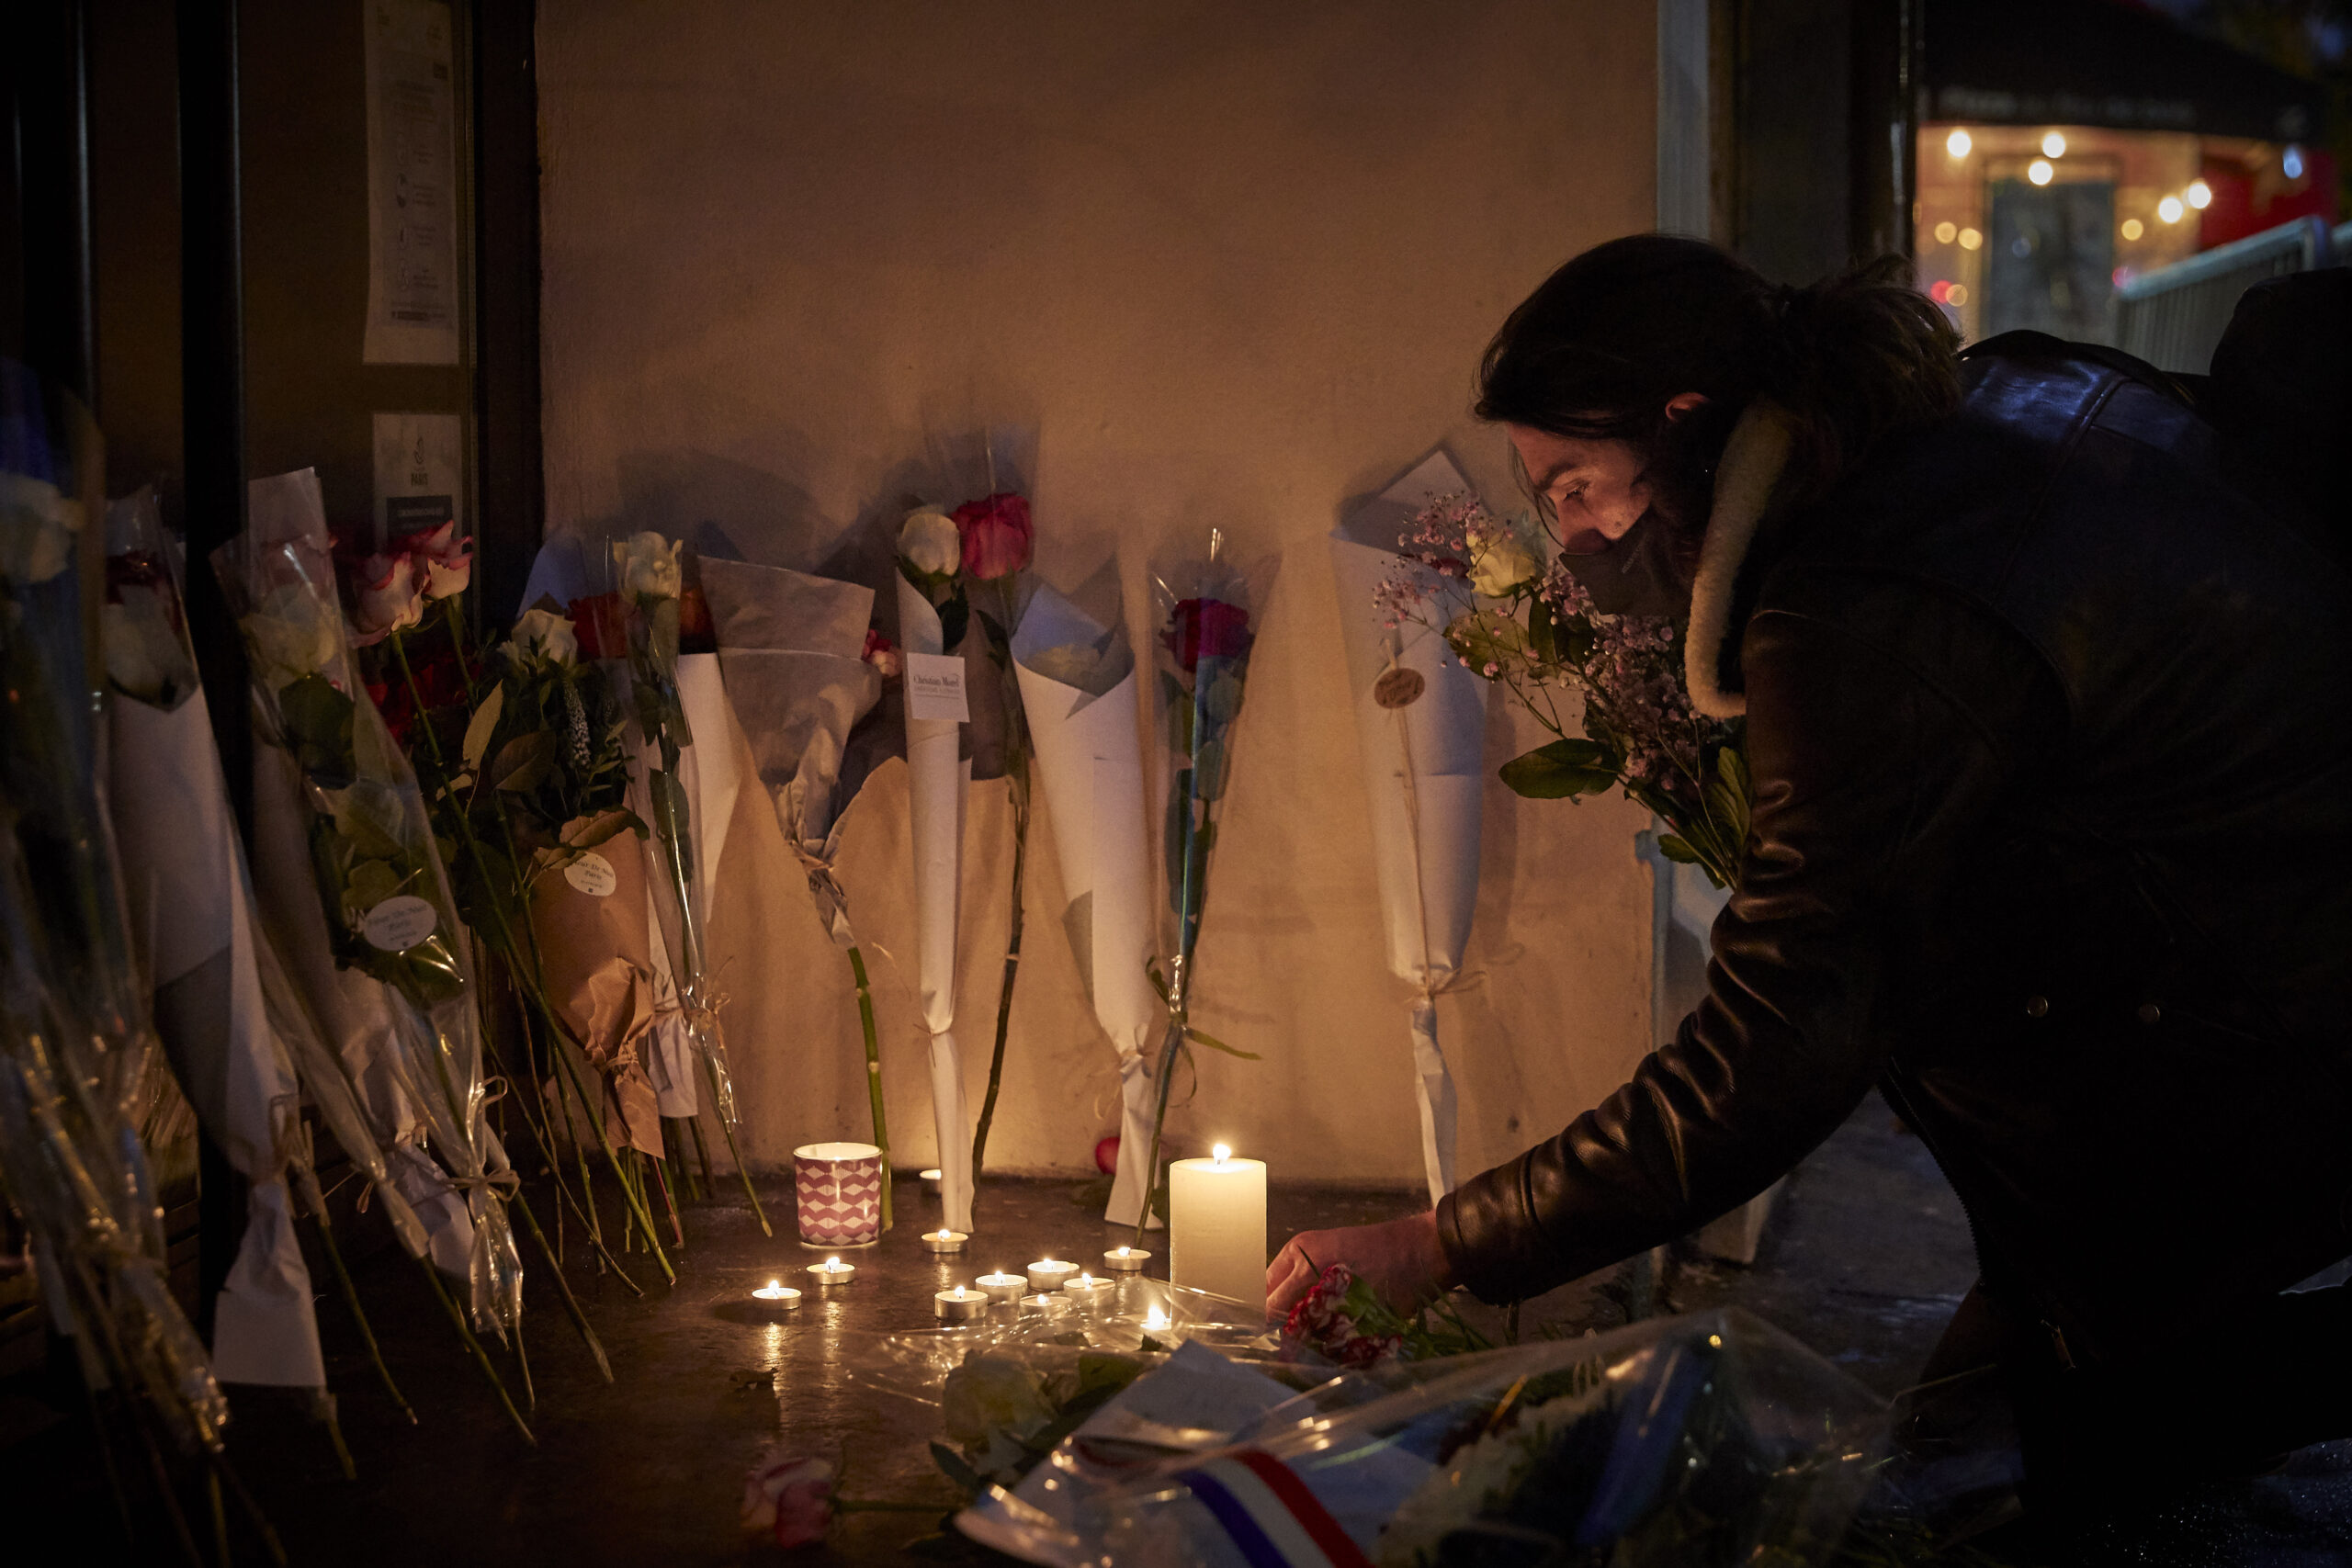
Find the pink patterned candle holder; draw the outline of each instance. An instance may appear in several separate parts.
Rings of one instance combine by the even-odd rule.
[[[885,1178],[880,1149],[872,1144],[826,1143],[804,1145],[795,1150],[798,1229],[801,1241],[812,1247],[865,1246],[879,1236],[882,1183]]]

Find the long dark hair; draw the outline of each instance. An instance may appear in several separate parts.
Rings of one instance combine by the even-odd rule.
[[[1511,313],[1484,354],[1476,416],[1566,436],[1630,441],[1642,455],[1654,503],[1694,558],[1711,502],[1714,466],[1736,417],[1758,395],[1769,396],[1791,413],[1795,426],[1785,494],[1799,506],[1820,496],[1885,436],[1944,416],[1958,404],[1958,336],[1941,311],[1910,287],[1908,263],[1890,256],[1804,288],[1778,288],[1723,249],[1694,239],[1647,233],[1608,242],[1567,261]],[[1683,392],[1701,392],[1709,401],[1678,420],[1666,419],[1666,402]]]

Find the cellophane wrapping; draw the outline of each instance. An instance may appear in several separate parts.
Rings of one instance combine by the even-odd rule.
[[[106,803],[84,616],[83,571],[98,564],[86,513],[100,450],[85,412],[60,398],[74,424],[69,453],[51,444],[45,391],[26,367],[0,359],[0,1195],[25,1222],[51,1323],[73,1341],[90,1388],[119,1391],[188,1449],[217,1449],[226,1408],[202,1345],[168,1292],[159,1201],[140,1139],[138,1095],[157,1046],[139,991]]]
[[[315,474],[304,471],[255,482],[248,530],[215,552],[213,564],[248,649],[257,741],[290,759],[327,943],[338,970],[376,983],[389,1027],[372,1042],[383,1055],[354,1078],[382,1069],[463,1205],[464,1254],[436,1244],[435,1262],[467,1278],[470,1312],[478,1325],[504,1333],[520,1320],[522,1270],[504,1206],[515,1180],[486,1115],[479,1019],[469,956],[417,781],[361,682],[341,610]],[[394,1152],[416,1159],[412,1144]]]

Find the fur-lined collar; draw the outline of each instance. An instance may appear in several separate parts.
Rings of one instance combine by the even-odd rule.
[[[1719,461],[1713,506],[1702,543],[1701,560],[1693,585],[1690,620],[1685,644],[1686,680],[1694,709],[1707,716],[1726,721],[1746,715],[1745,694],[1723,689],[1720,657],[1730,627],[1734,594],[1739,571],[1789,456],[1792,434],[1787,413],[1773,403],[1758,398],[1739,416]]]

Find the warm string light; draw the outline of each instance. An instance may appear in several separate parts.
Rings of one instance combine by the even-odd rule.
[[[1966,129],[1954,129],[1946,140],[1946,149],[1949,156],[1955,160],[1966,159],[1973,148],[1973,140]]]
[[[2054,175],[2053,165],[2046,159],[2036,158],[2028,167],[2027,175],[2030,182],[2038,186],[2050,185]]]
[[[2065,153],[2067,147],[2066,140],[2061,132],[2054,130],[2046,133],[2040,141],[2041,148],[2045,156],[2051,159],[2060,158]]]

